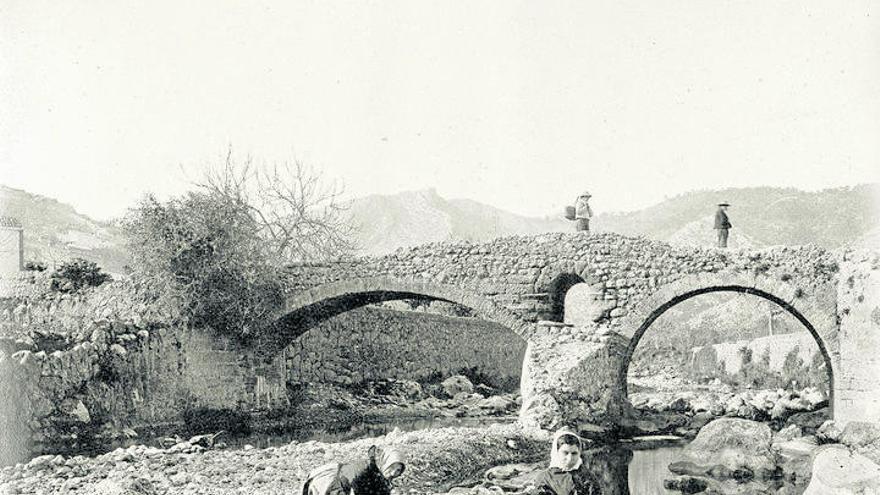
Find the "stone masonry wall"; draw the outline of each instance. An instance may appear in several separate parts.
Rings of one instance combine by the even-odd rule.
[[[845,253],[841,265],[840,282],[837,289],[840,324],[840,363],[835,372],[835,421],[844,424],[853,421],[880,423],[880,350],[880,251],[853,251]]]
[[[522,373],[521,390],[523,401],[519,419],[524,425],[551,431],[565,425],[581,428],[588,424],[609,426],[617,422],[625,412],[625,393],[616,383],[620,363],[626,351],[626,341],[614,332],[596,325],[573,325],[548,323],[539,326],[538,330],[528,344]]]
[[[691,365],[697,373],[711,374],[720,370],[733,375],[741,369],[744,363],[744,349],[751,351],[752,360],[756,361],[767,355],[769,359],[768,370],[778,372],[782,371],[786,359],[790,353],[795,352],[800,361],[806,365],[812,363],[820,352],[815,339],[810,333],[804,331],[792,333],[761,337],[756,339],[716,344],[694,348],[691,352]]]
[[[602,293],[605,304],[602,317],[613,325],[636,308],[639,303],[661,287],[691,275],[727,273],[762,277],[773,280],[780,280],[797,289],[802,298],[823,297],[828,286],[833,288],[838,264],[833,254],[813,245],[792,247],[780,246],[755,251],[678,247],[642,238],[633,238],[614,234],[555,233],[533,236],[509,236],[478,244],[459,242],[432,243],[400,250],[390,255],[337,264],[301,265],[289,267],[291,297],[322,284],[380,277],[431,282],[457,288],[491,300],[527,323],[552,318],[554,281],[561,274],[574,274]]]
[[[422,312],[401,311],[372,307],[364,307],[347,312],[325,321],[299,338],[285,350],[289,378],[291,382],[319,382],[343,384],[356,383],[366,379],[403,378],[418,380],[437,373],[447,377],[462,368],[478,367],[479,372],[492,378],[496,384],[514,381],[518,383],[526,343],[510,330],[497,324],[476,318],[447,316]]]
[[[90,328],[89,338],[68,349],[48,353],[34,349],[17,349],[22,343],[5,341],[0,352],[0,411],[0,465],[14,462],[55,445],[70,445],[89,437],[111,439],[125,429],[181,422],[181,413],[191,407],[233,407],[271,400],[270,391],[264,390],[265,397],[254,396],[253,379],[241,364],[241,352],[229,342],[201,331],[163,328],[143,328],[130,324],[102,321]]]

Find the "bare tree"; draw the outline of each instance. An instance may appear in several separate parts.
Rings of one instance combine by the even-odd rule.
[[[297,160],[292,163],[255,164],[250,156],[237,162],[230,147],[222,166],[207,169],[202,179],[194,182],[200,189],[242,208],[259,228],[258,234],[268,243],[273,253],[285,261],[317,261],[350,257],[355,251],[354,230],[346,214],[348,206],[340,200],[344,190],[338,182],[326,182],[319,172]]]
[[[36,249],[38,258],[51,264],[51,269],[54,270],[58,268],[59,264],[71,257],[70,251],[66,244],[63,242],[50,237]]]

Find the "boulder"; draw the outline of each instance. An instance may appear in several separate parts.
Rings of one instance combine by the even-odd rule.
[[[387,382],[381,390],[384,394],[403,398],[409,400],[415,401],[420,400],[425,396],[421,385],[417,382],[405,379],[392,379]],[[381,387],[375,387],[378,389]]]
[[[818,439],[824,443],[838,443],[843,431],[837,423],[833,420],[827,420],[819,428],[816,433]]]
[[[793,424],[787,426],[775,434],[773,438],[773,443],[780,443],[792,440],[799,437],[803,436],[803,429],[797,425]]]
[[[159,493],[150,480],[143,478],[136,478],[128,480],[119,480],[105,479],[91,488],[91,493],[98,495],[153,495]]]
[[[529,427],[534,427],[545,430],[553,430],[560,426],[561,409],[557,401],[548,393],[541,393],[535,395],[524,397],[524,401],[520,417],[524,426]]]
[[[642,412],[635,417],[622,419],[619,423],[624,434],[636,436],[674,432],[678,428],[687,426],[689,422],[689,418],[683,414],[672,412]]]
[[[725,414],[735,416],[738,412],[741,407],[745,405],[745,402],[741,396],[736,395],[729,398],[724,405]]]
[[[676,412],[685,412],[690,410],[691,408],[689,401],[686,398],[680,397],[672,401],[668,406],[668,410]]]
[[[847,424],[839,436],[839,442],[851,447],[860,447],[880,443],[880,426],[871,423],[854,421]]]
[[[760,418],[762,414],[762,410],[758,409],[753,405],[749,403],[745,403],[736,410],[735,416],[736,417],[754,421]]]
[[[58,409],[66,416],[69,417],[78,422],[85,423],[90,423],[91,418],[88,410],[81,400],[68,398],[62,401]]]
[[[683,451],[678,460],[669,466],[672,471],[681,474],[692,474],[705,473],[715,477],[738,477],[749,478],[752,474],[760,478],[771,478],[779,474],[775,454],[771,449],[772,432],[766,424],[737,418],[720,418],[709,423],[701,429],[696,437]],[[673,470],[673,465],[683,469]]]
[[[866,457],[876,463],[880,464],[880,426],[869,423],[861,422],[849,422],[840,434],[839,439],[840,443],[852,448],[856,452]]]
[[[691,419],[689,426],[694,429],[698,430],[702,428],[714,419],[714,417],[711,413],[706,411],[696,413]]]
[[[813,461],[812,474],[809,485],[803,495],[864,495],[880,493],[880,466],[863,456],[839,445],[828,445],[820,448]]]
[[[482,400],[478,403],[478,407],[482,409],[487,410],[491,413],[496,414],[501,414],[513,409],[516,407],[515,402],[506,397],[498,396],[493,396]]]
[[[774,442],[773,447],[786,457],[795,457],[810,456],[819,446],[817,439],[813,436],[805,436],[778,442]]]
[[[702,397],[698,397],[690,400],[690,409],[696,413],[706,411],[711,411],[714,404],[712,398]]]
[[[810,387],[801,391],[800,396],[802,398],[810,405],[811,409],[813,408],[820,407],[823,403],[827,401],[827,398],[823,392],[814,387]]]
[[[788,415],[789,411],[786,405],[786,401],[781,400],[776,402],[770,410],[770,415],[771,419],[776,420],[784,419]]]
[[[469,394],[473,393],[474,389],[473,385],[467,377],[460,375],[454,375],[444,380],[441,384],[446,395],[450,397],[454,397],[462,392]]]
[[[810,412],[803,412],[794,414],[787,419],[786,425],[794,424],[802,427],[805,433],[811,434],[816,432],[819,427],[827,420],[829,419],[829,409],[826,407]]]

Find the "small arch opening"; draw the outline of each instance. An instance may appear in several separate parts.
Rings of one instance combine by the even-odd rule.
[[[549,320],[559,322],[564,321],[565,309],[565,296],[569,289],[578,284],[586,282],[583,278],[574,273],[561,273],[552,279],[547,288],[549,298],[551,307]]]

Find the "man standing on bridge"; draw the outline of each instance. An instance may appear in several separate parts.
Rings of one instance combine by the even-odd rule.
[[[584,192],[576,199],[575,209],[576,231],[589,231],[589,222],[593,215],[593,214],[588,202],[591,196],[589,192]]]
[[[731,205],[727,203],[719,203],[718,206],[715,217],[714,228],[718,231],[717,238],[717,244],[719,248],[727,248],[727,243],[729,230],[732,226],[726,213],[727,208]]]

